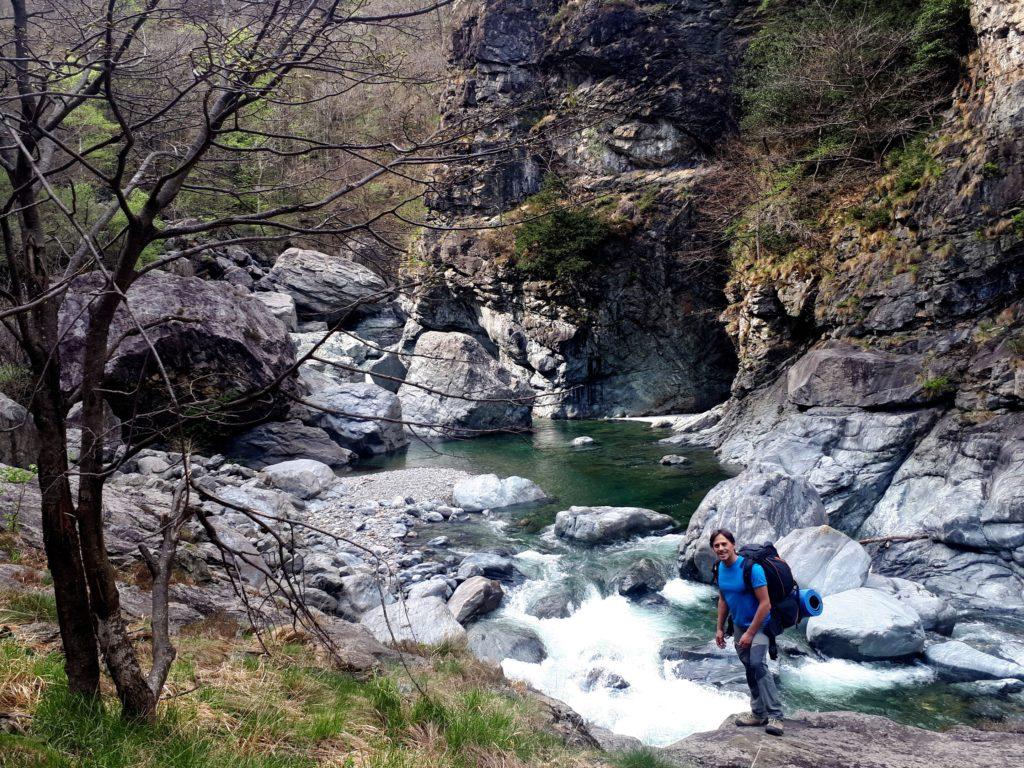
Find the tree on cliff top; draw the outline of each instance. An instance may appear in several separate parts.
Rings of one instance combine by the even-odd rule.
[[[269,386],[176,404],[168,380],[170,426],[136,437],[112,464],[105,456],[104,366],[126,337],[146,339],[150,325],[130,318],[128,331],[116,331],[115,316],[129,314],[125,294],[142,275],[212,247],[316,236],[381,236],[378,226],[390,216],[401,218],[404,198],[367,217],[351,198],[375,184],[397,178],[423,189],[430,186],[428,171],[454,154],[448,148],[468,132],[458,125],[432,128],[391,119],[388,135],[376,138],[347,124],[314,138],[300,126],[310,107],[406,82],[402,69],[379,46],[380,35],[411,31],[408,25],[437,11],[451,0],[415,0],[369,8],[364,0],[231,0],[215,4],[151,0],[9,0],[10,11],[0,16],[4,42],[0,45],[0,248],[0,334],[12,337],[32,376],[28,407],[40,435],[38,463],[46,553],[53,579],[70,688],[75,694],[96,695],[101,655],[128,718],[151,719],[175,653],[168,634],[167,589],[177,536],[191,510],[185,483],[166,518],[158,552],[143,552],[153,578],[152,666],[144,672],[122,615],[114,571],[103,544],[103,483],[119,462],[156,441],[257,401],[294,372],[293,366]],[[60,307],[73,282],[87,273],[98,286],[81,311],[88,323],[80,374],[69,389],[61,347]],[[82,442],[78,467],[68,466],[66,418],[79,405]],[[174,221],[176,208],[184,198],[209,202],[209,216]],[[273,176],[255,172],[270,157],[290,172]],[[173,239],[194,244],[169,254],[165,244]],[[161,360],[153,349],[158,381]]]

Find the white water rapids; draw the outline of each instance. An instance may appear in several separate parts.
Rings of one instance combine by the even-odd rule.
[[[747,695],[675,677],[671,672],[672,662],[663,662],[658,654],[663,641],[680,634],[679,611],[691,610],[704,616],[716,595],[711,587],[675,578],[669,581],[661,593],[673,608],[640,606],[615,593],[604,597],[593,584],[579,606],[566,618],[539,619],[525,612],[534,598],[566,578],[566,568],[575,568],[570,554],[542,554],[530,549],[517,555],[521,565],[535,577],[512,589],[495,618],[532,628],[543,641],[548,657],[537,665],[506,658],[502,665],[507,676],[525,681],[539,690],[568,704],[592,723],[657,747],[669,744],[692,733],[716,728],[728,715],[748,710]],[[809,658],[798,661],[786,660],[782,675],[784,692],[813,686],[816,693],[833,692],[839,695],[864,688],[883,688],[928,681],[932,673],[924,667],[894,667]],[[618,675],[630,685],[621,691],[598,685],[586,691],[582,683],[595,666]],[[650,551],[649,539],[633,545]]]

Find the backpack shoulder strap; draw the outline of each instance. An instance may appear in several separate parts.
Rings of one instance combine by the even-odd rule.
[[[745,556],[742,565],[742,569],[744,580],[744,584],[749,591],[753,591],[752,576],[752,570],[755,564],[756,564],[752,557]]]

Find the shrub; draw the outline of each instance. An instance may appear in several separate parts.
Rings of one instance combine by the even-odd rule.
[[[966,0],[793,0],[767,6],[765,22],[749,46],[741,72],[739,86],[744,112],[742,124],[751,137],[771,144],[788,156],[819,162],[844,161],[853,157],[877,158],[896,140],[928,126],[934,113],[946,102],[956,76],[969,29]]]
[[[31,374],[28,368],[24,366],[10,363],[2,363],[0,367],[0,392],[15,401],[23,404],[27,401],[32,389],[32,381]]]
[[[953,392],[955,388],[949,376],[943,375],[927,378],[922,384],[922,390],[926,397],[930,399],[935,399],[943,397]]]
[[[529,277],[545,280],[565,279],[570,280],[591,274],[605,259],[604,246],[613,233],[605,217],[586,207],[567,207],[564,202],[566,190],[556,181],[547,178],[541,191],[526,201],[526,211],[539,214],[518,225],[514,241],[515,269]]]

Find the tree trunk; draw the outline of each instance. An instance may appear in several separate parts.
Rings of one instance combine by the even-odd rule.
[[[68,475],[65,422],[59,403],[59,385],[55,366],[50,365],[42,377],[42,385],[34,396],[33,415],[40,438],[40,449],[37,460],[39,475],[44,546],[53,583],[69,688],[74,693],[90,696],[99,695],[99,666],[96,639],[76,523],[76,512],[72,499]]]

